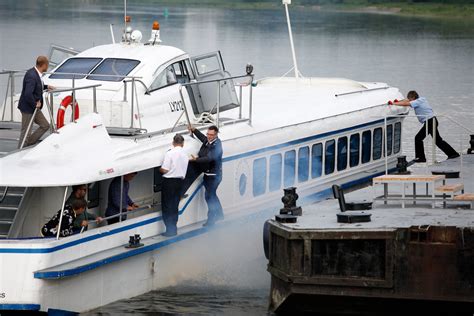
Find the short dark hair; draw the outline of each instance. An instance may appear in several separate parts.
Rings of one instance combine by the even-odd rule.
[[[182,135],[176,134],[173,138],[173,143],[179,145],[185,144],[184,143],[184,139]]]
[[[48,58],[45,56],[38,56],[36,60],[36,66],[39,67],[40,67],[46,64],[49,64]]]
[[[413,99],[415,100],[419,98],[419,96],[417,92],[413,90],[411,91],[409,91],[407,95],[408,100],[409,99]]]
[[[213,125],[209,127],[208,130],[214,130],[217,134],[219,131],[219,130],[217,126]]]
[[[80,188],[85,187],[86,187],[87,190],[87,186],[86,184],[82,184],[80,185],[76,185],[72,186],[72,191],[73,193],[80,189]]]
[[[71,205],[73,210],[77,210],[82,208],[86,208],[87,204],[87,203],[85,199],[75,199],[72,203]]]

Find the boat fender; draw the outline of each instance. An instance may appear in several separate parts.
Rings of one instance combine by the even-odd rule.
[[[69,95],[62,100],[59,108],[57,114],[56,123],[57,121],[57,128],[59,129],[63,127],[64,126],[64,122],[65,114],[67,107],[72,104],[72,97],[73,96]],[[79,117],[79,106],[76,100],[74,108],[74,120],[77,120]]]

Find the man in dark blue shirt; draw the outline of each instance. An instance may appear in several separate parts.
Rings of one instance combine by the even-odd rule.
[[[105,213],[106,217],[119,214],[122,207],[122,214],[135,209],[139,207],[137,206],[129,196],[129,182],[134,178],[137,173],[133,172],[123,176],[123,188],[122,195],[120,190],[121,186],[121,177],[117,177],[111,182],[109,186],[108,197],[108,205]],[[108,224],[112,224],[116,223],[120,221],[120,216],[112,218],[106,220]],[[122,197],[122,206],[120,209],[120,203],[121,195]],[[122,221],[126,219],[126,215],[122,215]]]
[[[43,104],[43,90],[46,89],[52,90],[54,87],[43,84],[41,77],[43,72],[47,71],[49,64],[47,57],[43,56],[39,56],[36,61],[36,66],[28,70],[25,74],[23,81],[22,91],[19,99],[18,108],[21,112],[22,116],[21,132],[18,147],[20,147],[25,136],[24,147],[35,144],[49,128],[49,123],[45,118],[41,111]],[[36,114],[33,121],[40,126],[30,135],[25,135],[29,124],[33,116],[35,109],[37,109]]]
[[[190,159],[191,167],[197,169],[199,173],[204,171],[204,176],[205,198],[208,205],[208,218],[204,226],[211,226],[215,224],[215,222],[224,218],[223,210],[219,199],[216,192],[219,185],[222,180],[222,158],[223,152],[221,140],[218,137],[218,128],[215,126],[210,126],[207,131],[207,135],[203,135],[200,131],[195,128],[190,126],[189,131],[195,135],[203,144],[200,149],[197,157],[193,157]]]

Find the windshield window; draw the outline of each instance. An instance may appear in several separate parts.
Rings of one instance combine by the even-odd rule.
[[[85,75],[73,75],[76,74],[87,74],[103,59],[99,58],[70,58],[63,63],[50,77],[52,79],[72,79],[73,77],[76,79],[81,79],[85,77]],[[62,73],[68,73],[66,74],[60,74]]]
[[[107,58],[86,78],[91,80],[110,81],[121,81],[141,62],[137,60],[125,59]]]

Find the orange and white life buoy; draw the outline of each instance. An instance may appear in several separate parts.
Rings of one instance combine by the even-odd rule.
[[[57,120],[56,118],[57,123],[57,127],[58,129],[64,126],[64,120],[66,109],[68,106],[72,104],[72,96],[68,95],[62,100],[59,108],[57,114]],[[77,120],[79,117],[79,107],[77,101],[75,103],[75,107],[74,120]]]

